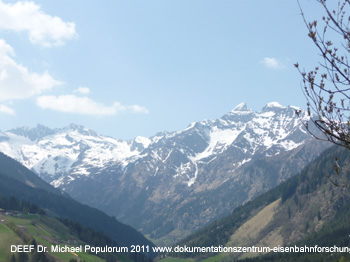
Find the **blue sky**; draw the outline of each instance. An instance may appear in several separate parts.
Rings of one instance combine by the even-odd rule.
[[[93,1],[89,0],[13,1],[0,0],[0,130],[4,131],[19,126],[34,126],[38,123],[51,127],[63,127],[72,123],[79,124],[116,138],[129,139],[139,136],[153,136],[156,132],[181,130],[194,121],[217,118],[228,112],[241,102],[246,102],[251,109],[260,110],[268,102],[276,101],[283,105],[305,106],[305,99],[301,90],[301,77],[292,64],[299,62],[302,68],[311,69],[318,59],[317,52],[307,34],[296,0],[256,0],[246,1],[224,0],[123,0],[109,0]],[[309,18],[322,18],[322,10],[314,0],[299,0]]]

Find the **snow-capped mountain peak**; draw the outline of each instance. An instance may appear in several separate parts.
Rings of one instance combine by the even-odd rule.
[[[20,136],[26,137],[30,139],[31,141],[35,141],[45,136],[53,134],[55,132],[54,130],[40,124],[37,124],[35,128],[34,126],[33,128],[25,126],[12,129],[7,132]]]
[[[153,174],[159,174],[161,169],[169,168],[168,173],[175,177],[182,177],[183,182],[191,186],[195,183],[201,168],[229,150],[240,152],[233,164],[235,166],[239,166],[251,159],[257,154],[268,155],[275,155],[300,146],[305,140],[310,138],[303,128],[294,112],[295,107],[285,107],[275,102],[267,104],[261,112],[255,112],[244,103],[239,104],[233,110],[217,120],[206,120],[193,123],[183,131],[169,132],[161,132],[150,138],[138,136],[133,140],[124,141],[101,135],[92,130],[79,125],[73,124],[63,128],[51,129],[41,125],[31,128],[26,127],[16,128],[3,133],[0,140],[0,151],[16,159],[48,181],[57,186],[64,186],[76,179],[89,176],[108,168],[122,172],[128,169],[129,165],[135,166],[139,162],[145,164],[144,170]]]
[[[79,125],[72,124],[63,128],[51,129],[39,124],[35,128],[24,127],[16,128],[3,133],[8,139],[0,139],[0,151],[17,160],[37,173],[46,180],[56,185],[59,185],[56,180],[62,180],[63,177],[68,177],[73,181],[75,176],[86,176],[91,174],[94,170],[102,168],[109,165],[117,163],[123,166],[129,163],[128,159],[140,154],[139,149],[143,150],[148,141],[144,139],[143,143],[136,148],[132,147],[132,143],[128,141],[119,141],[110,137],[100,135],[94,131]]]
[[[237,113],[248,112],[252,112],[252,109],[248,108],[245,102],[243,102],[239,104],[231,110],[231,113]]]
[[[268,102],[264,108],[279,108],[284,109],[287,107],[283,106],[277,102],[270,102],[269,104]]]

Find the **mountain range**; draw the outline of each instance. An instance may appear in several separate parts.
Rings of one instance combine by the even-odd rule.
[[[326,145],[315,141],[301,123],[309,120],[307,114],[298,117],[295,113],[296,107],[286,106],[274,102],[268,104],[258,112],[249,109],[245,103],[240,104],[228,113],[217,119],[191,123],[185,130],[172,132],[160,132],[151,137],[137,137],[132,140],[119,140],[99,134],[90,129],[74,124],[64,128],[53,129],[40,125],[33,128],[21,127],[0,133],[0,151],[15,159],[47,181],[82,202],[102,210],[139,230],[158,243],[171,243],[218,218],[227,214],[236,207],[254,198],[299,172],[325,149]]]

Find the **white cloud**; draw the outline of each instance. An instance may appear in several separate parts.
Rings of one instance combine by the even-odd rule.
[[[135,113],[139,113],[148,114],[149,112],[150,111],[146,108],[142,106],[136,105],[130,105],[132,106],[128,106],[127,105],[126,110],[130,110],[134,112]]]
[[[65,22],[60,18],[56,16],[51,16],[43,12],[40,7],[33,2],[21,1],[11,4],[5,4],[0,0],[0,29],[13,30],[18,32],[27,31],[31,42],[36,44],[40,44],[47,47],[63,45],[66,40],[69,40],[77,36],[75,24],[71,22]]]
[[[282,62],[275,58],[265,57],[264,59],[259,62],[263,64],[267,67],[273,69],[284,69],[285,67],[285,66]]]
[[[14,115],[15,114],[14,110],[9,107],[5,105],[0,105],[0,113],[5,113],[10,115]]]
[[[79,93],[85,95],[89,94],[90,93],[90,89],[87,87],[80,87],[72,92],[77,93]]]
[[[15,55],[13,48],[9,45],[2,39],[0,39],[0,101],[4,101],[8,100],[29,98],[35,95],[39,95],[45,91],[49,90],[56,86],[61,84],[60,82],[54,79],[50,76],[48,72],[45,72],[41,74],[35,73],[31,73],[27,68],[22,65],[15,62],[11,57]]]
[[[126,106],[122,105],[118,102],[116,102],[110,106],[106,106],[102,104],[96,102],[87,97],[80,97],[73,95],[62,95],[57,97],[55,96],[45,95],[37,98],[37,105],[43,109],[50,109],[56,111],[67,113],[73,113],[85,115],[114,115],[118,113],[127,111],[135,113],[141,113],[148,114],[148,109],[144,107],[138,105]]]

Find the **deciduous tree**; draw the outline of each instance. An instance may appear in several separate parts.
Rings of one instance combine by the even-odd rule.
[[[324,13],[323,17],[318,20],[307,21],[307,20],[299,1],[298,2],[301,12],[303,18],[308,31],[308,36],[312,40],[320,55],[320,60],[314,68],[310,71],[305,71],[297,62],[295,65],[302,77],[303,89],[307,102],[307,109],[309,116],[314,115],[313,122],[318,129],[322,132],[321,136],[311,130],[310,126],[305,122],[306,126],[311,133],[319,139],[326,140],[338,145],[345,147],[350,150],[350,63],[350,0],[329,1],[323,0],[314,0],[323,7]],[[300,110],[296,112],[300,115]]]

